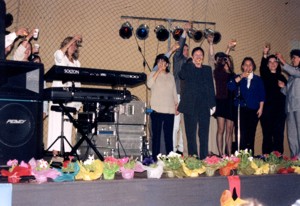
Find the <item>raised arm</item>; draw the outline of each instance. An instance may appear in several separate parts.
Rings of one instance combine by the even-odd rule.
[[[261,77],[265,77],[269,70],[267,65],[268,65],[267,59],[269,54],[270,49],[271,48],[265,45],[263,49],[263,55],[261,60],[260,69],[260,73]]]

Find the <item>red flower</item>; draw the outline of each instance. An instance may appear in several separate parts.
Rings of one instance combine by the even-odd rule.
[[[31,169],[29,166],[28,168],[26,167],[16,166],[16,168],[15,166],[11,172],[3,169],[1,170],[1,174],[2,176],[6,176],[8,177],[8,181],[11,183],[15,183],[19,182],[21,178],[19,177],[24,176],[30,176],[31,174]]]
[[[69,163],[70,163],[70,160],[67,160],[63,162],[63,167],[66,168],[67,168]]]
[[[294,169],[290,167],[286,168],[281,168],[278,170],[278,174],[283,174],[294,173]]]
[[[273,154],[277,156],[278,158],[282,156],[282,154],[281,153],[277,151],[273,151]]]

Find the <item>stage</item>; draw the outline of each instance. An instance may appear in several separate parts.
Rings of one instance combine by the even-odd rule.
[[[146,179],[146,172],[137,174],[133,180],[124,180],[119,177],[115,180],[80,181],[59,183],[49,182],[41,184],[26,183],[12,184],[12,206],[37,205],[37,206],[56,205],[64,206],[75,205],[83,205],[87,206],[102,205],[126,206],[139,205],[154,206],[152,205],[172,206],[177,205],[194,206],[216,206],[220,205],[219,200],[221,195],[224,190],[229,188],[227,177],[219,176],[210,177],[202,176],[195,178],[185,178],[181,179],[164,177],[161,179]],[[280,174],[276,175],[254,176],[240,176],[241,186],[241,198],[255,198],[267,205],[274,206],[286,206],[291,205],[298,199],[300,199],[300,175],[294,174]]]

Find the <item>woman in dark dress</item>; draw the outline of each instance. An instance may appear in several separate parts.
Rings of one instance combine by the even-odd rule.
[[[260,75],[263,81],[265,89],[266,95],[266,100],[265,100],[263,113],[260,120],[263,134],[263,138],[262,149],[263,154],[268,154],[273,151],[277,151],[283,153],[284,132],[285,120],[285,95],[279,90],[281,89],[280,84],[286,85],[287,81],[285,77],[282,74],[280,65],[275,55],[269,55],[270,48],[266,45],[263,50],[263,56],[261,61],[260,70]]]

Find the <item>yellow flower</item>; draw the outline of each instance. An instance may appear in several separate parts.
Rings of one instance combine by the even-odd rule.
[[[94,160],[89,166],[93,168],[93,171],[90,170],[85,168],[84,164],[81,162],[79,162],[80,171],[79,172],[75,177],[76,180],[95,180],[101,177],[101,176],[103,172],[103,162],[97,159],[98,160]]]
[[[187,167],[185,163],[182,164],[182,165],[184,173],[188,176],[191,177],[198,177],[198,175],[204,173],[206,169],[204,168],[206,167],[201,166],[201,168],[196,169],[192,169],[192,170],[188,168]]]
[[[300,174],[300,166],[292,166],[292,168],[293,168],[295,173]]]
[[[259,164],[255,162],[257,161],[252,161],[250,164],[253,169],[255,170],[254,174],[257,175],[268,174],[269,172],[269,164],[267,163],[263,164]]]

